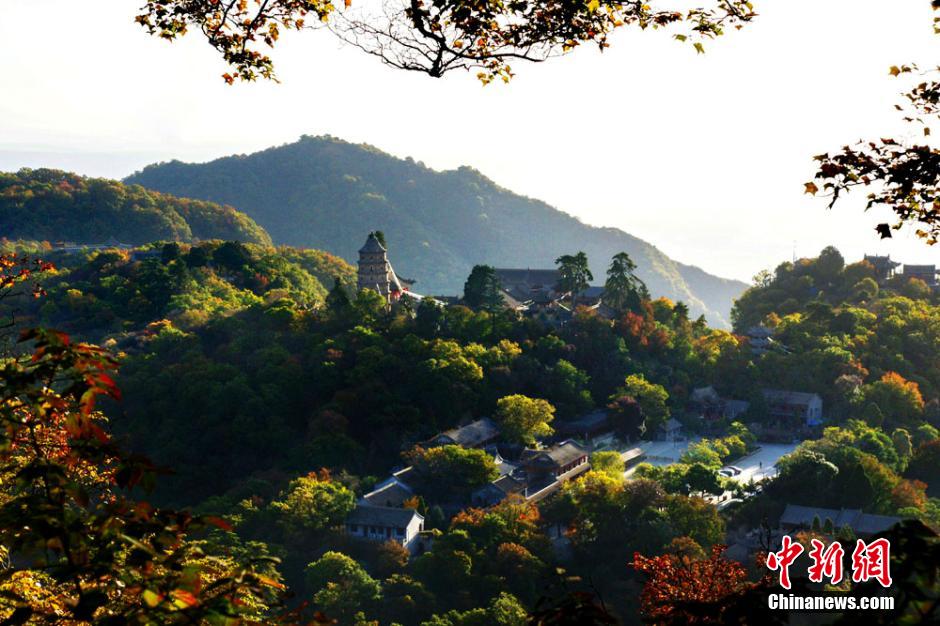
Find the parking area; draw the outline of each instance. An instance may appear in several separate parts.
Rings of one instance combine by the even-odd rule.
[[[696,442],[700,438],[692,438],[691,440],[677,441],[643,441],[637,446],[644,450],[646,457],[646,461],[654,465],[661,466],[669,465],[677,462],[681,456],[686,450],[691,442]]]
[[[741,483],[758,482],[776,474],[776,462],[783,456],[794,451],[798,443],[779,444],[774,443],[757,443],[761,447],[752,454],[731,463],[743,471],[733,479]],[[694,438],[686,441],[645,441],[638,444],[646,455],[645,462],[658,466],[666,466],[676,463],[688,447],[690,443],[699,440]],[[624,474],[629,477],[636,468],[631,468]]]
[[[766,478],[774,476],[777,472],[776,463],[781,457],[794,451],[798,443],[779,444],[767,443],[760,443],[760,450],[731,464],[742,469],[742,473],[734,478],[741,483],[758,482]]]

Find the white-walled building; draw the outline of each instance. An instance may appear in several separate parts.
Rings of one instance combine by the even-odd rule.
[[[424,518],[416,511],[412,509],[367,505],[359,504],[347,518],[346,523],[346,531],[349,535],[372,541],[382,542],[393,541],[409,549],[418,535],[424,528]]]

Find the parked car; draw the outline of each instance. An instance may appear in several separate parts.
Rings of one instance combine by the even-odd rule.
[[[735,466],[724,466],[719,472],[719,474],[726,475],[721,472],[728,472],[727,476],[736,476],[742,473],[742,469]]]
[[[728,468],[724,468],[720,470],[719,469],[718,474],[721,476],[726,478],[730,478],[734,476],[735,474]]]

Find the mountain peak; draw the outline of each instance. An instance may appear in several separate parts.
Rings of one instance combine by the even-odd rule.
[[[732,300],[747,287],[744,283],[715,277],[696,267],[677,263],[652,245],[618,229],[593,227],[539,200],[523,197],[497,185],[477,169],[467,166],[438,172],[411,158],[397,158],[373,146],[351,143],[333,136],[304,136],[298,141],[239,157],[224,157],[204,164],[165,163],[150,166],[126,179],[145,187],[233,205],[248,214],[268,231],[276,243],[326,249],[352,262],[369,228],[382,228],[394,251],[396,269],[419,280],[425,293],[458,294],[473,264],[483,263],[505,267],[553,268],[556,257],[581,250],[588,254],[593,272],[600,281],[613,254],[626,250],[638,264],[640,274],[654,295],[687,302],[694,314],[705,314],[713,324],[727,326]]]

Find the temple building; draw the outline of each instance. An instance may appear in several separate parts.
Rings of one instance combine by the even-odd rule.
[[[869,255],[865,254],[863,259],[874,267],[876,273],[876,277],[879,282],[885,281],[893,277],[896,269],[902,264],[891,260],[890,255],[884,256]]]
[[[938,268],[934,265],[913,265],[905,264],[903,270],[903,275],[906,279],[915,278],[922,280],[929,286],[936,287],[940,284],[938,281]]]
[[[818,426],[822,423],[823,413],[823,401],[819,394],[770,389],[763,389],[762,393],[768,405],[768,412],[771,417],[783,421],[808,426]]]
[[[413,509],[378,506],[358,504],[346,519],[345,525],[347,534],[352,536],[371,541],[382,542],[392,541],[410,550],[414,549],[415,542],[420,532],[424,530],[424,517]]]
[[[519,309],[531,304],[546,305],[553,301],[560,299],[562,295],[555,290],[561,278],[560,272],[556,269],[517,269],[495,268],[495,272],[502,288],[505,302],[511,308]]]
[[[388,258],[387,251],[374,232],[371,232],[359,253],[357,280],[358,290],[373,289],[390,302],[398,300],[409,288],[414,281],[398,277]]]

